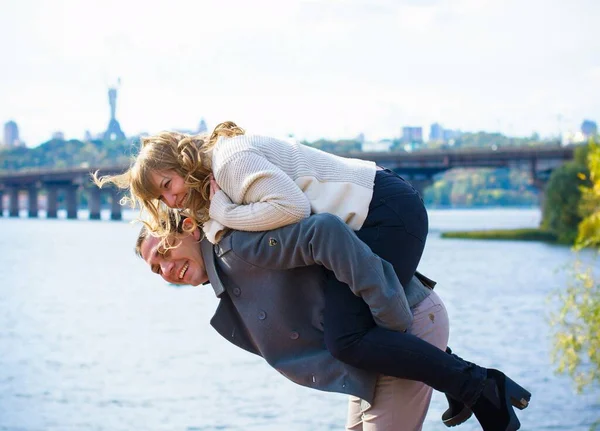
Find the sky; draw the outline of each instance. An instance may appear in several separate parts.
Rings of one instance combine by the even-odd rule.
[[[402,125],[422,126],[426,135],[432,122],[463,131],[497,131],[514,136],[527,136],[535,132],[547,137],[578,128],[584,119],[600,120],[600,2],[596,0],[227,0],[208,1],[56,0],[1,0],[0,11],[0,123],[16,120],[22,140],[32,147],[48,140],[53,132],[62,131],[67,138],[82,139],[87,129],[94,134],[105,131],[109,122],[108,87],[120,80],[116,115],[126,135],[173,129],[196,129],[202,117],[210,127],[230,119],[253,133],[288,135],[307,140],[352,138],[363,132],[368,140],[400,136]]]

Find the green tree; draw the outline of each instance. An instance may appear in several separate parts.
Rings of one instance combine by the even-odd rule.
[[[577,237],[578,227],[583,218],[579,207],[581,199],[581,186],[589,186],[590,182],[588,176],[589,174],[586,161],[588,151],[586,147],[581,147],[576,149],[574,160],[566,163],[553,171],[548,182],[543,210],[542,228],[555,234],[560,242],[564,244],[573,244]]]
[[[589,172],[589,185],[585,185],[580,188],[581,194],[581,201],[579,207],[582,220],[578,227],[578,234],[576,244],[579,248],[586,247],[594,247],[600,249],[600,145],[592,141],[589,145],[589,152],[587,158],[587,165]],[[581,177],[585,180],[587,178]]]
[[[558,365],[558,371],[569,375],[574,379],[578,392],[587,387],[600,385],[600,280],[596,279],[598,274],[594,272],[592,267],[586,267],[579,262],[574,269],[574,280],[559,297],[561,306],[554,320],[557,327],[554,340],[554,358]],[[600,252],[600,146],[590,142],[587,160],[588,174],[579,173],[578,179],[589,181],[580,188],[579,210],[581,219],[575,244],[576,248],[591,247]],[[600,418],[594,425],[595,430],[600,424]]]

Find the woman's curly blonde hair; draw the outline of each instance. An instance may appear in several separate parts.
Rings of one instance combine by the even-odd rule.
[[[210,193],[210,177],[212,173],[211,159],[212,151],[219,137],[232,137],[245,134],[244,130],[231,121],[227,121],[216,126],[212,134],[192,135],[176,132],[162,132],[156,135],[142,138],[140,151],[127,171],[118,175],[98,176],[98,171],[92,174],[93,181],[100,188],[109,184],[129,191],[129,195],[121,200],[121,205],[130,204],[132,208],[139,207],[141,211],[145,210],[150,218],[144,223],[152,233],[166,240],[174,228],[171,223],[180,224],[179,216],[174,220],[169,208],[159,199],[160,193],[152,181],[151,172],[173,171],[182,177],[189,190],[184,206],[186,211],[182,212],[194,222],[185,224],[185,230],[190,232],[209,219]]]

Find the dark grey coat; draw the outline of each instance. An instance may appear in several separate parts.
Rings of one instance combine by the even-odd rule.
[[[362,296],[369,305],[379,324],[397,330],[408,329],[412,319],[410,308],[428,296],[430,291],[423,283],[432,287],[435,283],[424,277],[420,280],[415,277],[404,290],[400,285],[390,264],[374,255],[338,217],[328,214],[318,214],[293,225],[267,232],[250,232],[232,231],[214,246],[204,239],[201,246],[210,283],[221,301],[210,323],[221,335],[237,346],[260,356],[287,378],[301,385],[321,390],[355,395],[370,403],[373,399],[377,375],[352,367],[333,358],[325,347],[323,331],[324,288],[326,268],[334,272],[337,278],[349,285],[355,294]]]

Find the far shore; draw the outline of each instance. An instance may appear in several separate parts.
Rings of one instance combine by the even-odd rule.
[[[523,228],[519,229],[498,229],[486,230],[464,231],[446,231],[441,233],[441,238],[464,239],[500,240],[537,241],[558,244],[557,238],[554,233],[538,228]]]

